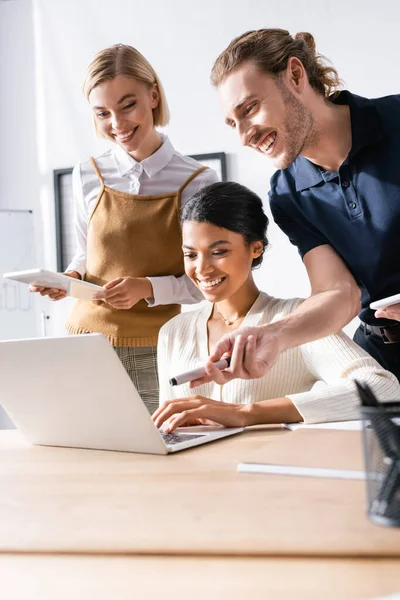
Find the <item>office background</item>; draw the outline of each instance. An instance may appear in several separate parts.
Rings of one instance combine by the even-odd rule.
[[[172,116],[167,132],[176,148],[186,154],[226,152],[228,162],[228,177],[252,188],[266,201],[272,167],[268,160],[252,151],[241,147],[238,137],[224,124],[216,93],[209,83],[210,70],[216,57],[234,37],[250,29],[265,27],[286,27],[290,32],[309,31],[315,35],[318,50],[332,61],[348,88],[361,95],[378,96],[399,92],[398,57],[398,24],[400,20],[400,3],[389,0],[282,0],[217,0],[198,2],[183,0],[153,0],[149,2],[132,0],[7,0],[0,0],[0,71],[1,83],[0,126],[1,136],[0,185],[0,209],[29,209],[33,211],[35,253],[37,265],[55,269],[57,264],[53,184],[53,170],[69,166],[105,148],[107,143],[95,138],[90,110],[81,90],[86,66],[98,50],[118,42],[133,44],[151,61],[164,84]],[[256,275],[259,286],[272,294],[283,296],[306,296],[309,290],[305,271],[296,251],[277,228],[271,223],[269,234],[271,245],[263,265]],[[47,335],[63,334],[63,322],[69,306],[69,300],[54,304],[38,298],[38,310],[50,317],[46,322]]]

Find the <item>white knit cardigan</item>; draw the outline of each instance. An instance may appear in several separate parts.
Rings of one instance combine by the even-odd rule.
[[[209,303],[198,310],[180,314],[164,325],[159,333],[158,354],[158,364],[160,384],[160,404],[169,399],[189,397],[196,394],[230,403],[247,404],[275,398],[286,397],[291,399],[306,423],[311,423],[359,419],[359,401],[353,379],[367,383],[381,401],[396,400],[400,399],[400,386],[396,377],[387,371],[342,332],[283,352],[277,362],[265,376],[259,379],[247,380],[235,379],[221,387],[212,382],[191,390],[188,384],[173,387],[169,383],[170,378],[180,373],[194,369],[204,364],[208,356],[207,323],[213,307]],[[243,321],[241,327],[267,324],[280,319],[294,310],[302,300],[296,299],[278,299],[261,292]]]

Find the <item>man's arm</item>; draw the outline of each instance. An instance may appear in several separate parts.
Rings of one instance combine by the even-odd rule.
[[[312,249],[305,255],[304,260],[311,286],[311,295],[294,311],[280,320],[270,324],[259,327],[239,329],[223,337],[213,349],[209,363],[205,366],[209,377],[221,385],[235,377],[246,378],[256,378],[265,375],[279,357],[280,353],[290,348],[304,344],[337,332],[357,315],[360,309],[360,289],[344,262],[331,246],[325,244]],[[230,368],[220,371],[211,364],[226,354],[232,356]],[[193,387],[206,381],[204,379],[193,382]]]
[[[335,333],[347,324],[359,313],[361,306],[360,302],[361,292],[354,278],[341,258],[330,245],[321,245],[309,251],[303,258],[311,286],[311,295],[293,312],[277,323],[285,350],[326,336]]]

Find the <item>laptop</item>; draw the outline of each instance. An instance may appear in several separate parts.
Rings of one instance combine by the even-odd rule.
[[[0,341],[0,403],[25,438],[32,444],[145,453],[164,455],[216,440],[240,432],[244,428],[222,428],[192,427],[169,434],[164,433],[155,426],[148,411],[116,353],[106,338],[99,333],[52,338]]]

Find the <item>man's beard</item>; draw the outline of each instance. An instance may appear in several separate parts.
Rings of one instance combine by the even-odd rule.
[[[284,153],[277,158],[275,166],[280,169],[284,169],[290,166],[302,152],[306,146],[308,147],[316,141],[317,135],[315,128],[315,121],[311,113],[294,95],[283,83],[278,80],[278,85],[280,89],[283,101],[285,106],[284,135],[283,146],[284,144]]]

